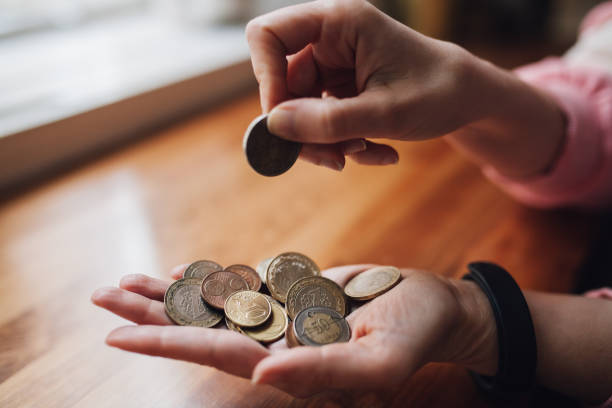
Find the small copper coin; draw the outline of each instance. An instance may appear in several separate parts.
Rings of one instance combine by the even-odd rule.
[[[223,309],[226,299],[233,293],[243,290],[248,290],[248,284],[242,277],[232,272],[226,271],[219,271],[209,274],[201,283],[201,296],[207,304],[218,309]]]
[[[164,298],[165,311],[172,321],[180,325],[185,325],[205,327],[211,327],[217,324],[222,318],[223,314],[205,304],[200,295],[201,280],[196,278],[182,278],[172,283],[166,291]]]
[[[348,342],[350,338],[350,327],[344,317],[334,310],[324,307],[312,307],[303,310],[297,315],[294,321],[294,332],[299,343],[309,346],[322,346],[328,344],[342,342]]]
[[[349,297],[355,300],[370,300],[386,292],[399,282],[401,274],[398,268],[391,266],[382,266],[369,269],[353,277],[346,285],[343,292]]]
[[[261,115],[252,121],[245,133],[243,141],[243,146],[249,165],[259,174],[270,177],[282,174],[291,168],[297,159],[301,150],[302,144],[298,142],[283,139],[270,133],[267,126],[267,115]]]
[[[341,288],[333,281],[327,278],[320,276],[309,276],[301,279],[297,281],[289,288],[286,305],[288,315],[292,320],[301,311],[309,307],[320,306],[333,309],[343,316],[346,314],[346,302],[344,294]]]
[[[275,257],[271,257],[263,260],[257,265],[256,270],[256,271],[264,284],[266,281],[267,270],[271,262],[274,258]]]
[[[285,332],[285,340],[288,347],[291,348],[301,346],[301,345],[296,338],[294,328],[293,322],[289,321],[288,325]]]
[[[287,299],[287,293],[292,284],[298,280],[305,277],[320,275],[320,270],[316,263],[306,256],[302,254],[294,252],[288,252],[279,255],[272,260],[267,270],[266,283],[269,290],[272,296],[279,301],[285,303]]]
[[[265,322],[270,318],[272,311],[270,303],[264,295],[254,291],[248,290],[234,292],[226,299],[224,307],[225,315],[229,320],[243,328],[259,326]]]
[[[255,291],[259,291],[261,287],[262,283],[261,279],[255,270],[249,266],[240,264],[235,264],[227,267],[224,269],[227,271],[233,272],[239,275],[248,283],[249,289]]]
[[[200,260],[194,262],[188,266],[185,270],[183,274],[183,278],[197,278],[202,280],[210,273],[218,271],[223,270],[223,267],[217,263],[213,261],[207,260]]]

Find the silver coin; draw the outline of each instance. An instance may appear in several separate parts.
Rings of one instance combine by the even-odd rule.
[[[294,333],[299,343],[309,346],[322,346],[328,344],[342,342],[348,342],[350,338],[350,327],[344,317],[335,310],[329,308],[316,306],[305,309],[298,313],[294,322]]]
[[[298,142],[291,141],[281,138],[270,133],[266,125],[267,115],[263,114],[253,120],[247,129],[243,141],[243,147],[249,164],[259,174],[270,177],[282,174],[291,168],[297,159],[301,150],[302,144]]]
[[[183,274],[183,278],[197,278],[202,280],[211,273],[216,271],[223,270],[223,267],[217,263],[213,261],[207,260],[199,260],[190,264],[185,270]]]

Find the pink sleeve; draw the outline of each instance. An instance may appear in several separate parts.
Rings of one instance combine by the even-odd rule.
[[[513,180],[503,176],[490,167],[483,169],[486,176],[496,183],[507,192],[523,203],[537,207],[574,206],[592,208],[599,208],[612,205],[612,78],[609,74],[589,68],[569,66],[560,58],[549,58],[540,62],[517,69],[516,74],[523,80],[551,95],[558,103],[565,114],[567,122],[565,144],[559,157],[551,170],[546,175],[526,180]]]

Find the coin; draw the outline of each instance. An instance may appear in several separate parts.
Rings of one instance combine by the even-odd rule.
[[[210,273],[218,271],[223,270],[223,267],[217,263],[213,261],[207,260],[200,260],[194,262],[188,266],[185,270],[183,274],[183,278],[198,278],[201,280],[205,278]]]
[[[288,324],[288,319],[283,307],[277,302],[271,298],[269,300],[271,305],[272,313],[269,320],[260,326],[252,328],[242,328],[243,333],[255,340],[265,343],[270,343],[279,339],[284,335]]]
[[[232,293],[242,290],[248,290],[248,284],[242,277],[232,272],[226,271],[219,271],[209,274],[201,283],[201,295],[205,302],[218,309],[223,309],[225,301]]]
[[[223,314],[211,308],[203,302],[200,293],[201,280],[196,278],[182,278],[172,283],[168,288],[164,296],[165,311],[171,320],[180,325],[185,325],[205,327],[211,327],[217,324],[222,319]]]
[[[241,334],[245,334],[243,330],[237,325],[235,324],[230,320],[229,320],[226,315],[225,319],[226,327],[232,331],[233,331],[237,332]]]
[[[296,338],[301,344],[309,346],[320,346],[328,344],[349,341],[350,337],[350,327],[344,317],[334,310],[326,307],[312,307],[303,310],[297,315],[294,321],[294,331]]]
[[[267,270],[266,283],[271,295],[276,299],[284,303],[286,303],[287,293],[291,285],[298,280],[304,277],[320,275],[319,267],[309,258],[303,254],[292,252],[288,252],[279,255],[272,260]]]
[[[263,114],[253,120],[247,129],[243,141],[243,146],[248,162],[253,169],[258,173],[265,176],[277,176],[287,171],[294,164],[298,157],[302,146],[301,143],[280,138],[270,133],[267,127],[267,115]]]
[[[264,284],[266,281],[267,269],[274,257],[270,257],[265,259],[258,264],[256,268],[256,271]]]
[[[224,307],[225,316],[234,323],[242,327],[253,327],[258,326],[266,322],[271,315],[271,305],[264,295],[254,291],[248,290],[234,292],[226,299]]]
[[[321,306],[333,309],[343,316],[346,314],[346,302],[344,294],[341,288],[333,281],[327,278],[319,276],[309,276],[301,279],[293,283],[288,291],[286,305],[288,315],[292,320],[302,310],[310,307]]]
[[[297,340],[295,334],[293,322],[289,321],[288,325],[285,332],[285,338],[287,346],[290,348],[296,347],[301,345]]]
[[[355,276],[347,283],[344,289],[344,293],[349,297],[356,300],[368,300],[378,296],[390,289],[400,281],[401,274],[398,268],[391,266],[379,266],[367,270]]]
[[[235,264],[227,267],[224,269],[227,271],[233,272],[239,275],[248,283],[249,289],[255,291],[259,291],[261,287],[262,282],[259,276],[255,270],[249,266],[240,264]]]

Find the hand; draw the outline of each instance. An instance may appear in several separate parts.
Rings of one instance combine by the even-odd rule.
[[[425,139],[445,134],[464,124],[469,116],[471,90],[466,82],[465,69],[466,52],[455,45],[426,37],[390,18],[365,1],[318,1],[285,8],[254,19],[247,25],[247,37],[251,51],[254,72],[259,83],[262,107],[265,112],[271,110],[267,123],[272,132],[283,137],[308,143],[303,148],[302,158],[339,170],[343,167],[345,154],[364,164],[389,164],[398,161],[396,150],[386,145],[364,142],[363,138],[389,138],[407,140]]]
[[[505,175],[520,177],[531,176],[547,170],[560,151],[564,130],[564,119],[559,108],[551,98],[530,87],[512,75],[477,58],[456,45],[426,37],[387,16],[364,0],[321,0],[280,9],[252,20],[247,26],[247,35],[255,75],[259,84],[262,110],[269,113],[268,126],[271,132],[285,138],[304,142],[301,158],[339,171],[344,167],[346,154],[361,164],[390,164],[398,161],[398,154],[392,147],[364,140],[383,138],[406,140],[422,140],[449,134],[450,141],[477,162],[489,164]]]
[[[393,388],[401,384],[422,365],[430,361],[454,361],[490,374],[495,371],[496,350],[488,345],[496,344],[494,325],[486,299],[472,282],[449,280],[418,270],[402,270],[403,280],[393,289],[350,314],[347,318],[352,330],[351,340],[347,343],[334,344],[321,347],[300,347],[287,350],[284,338],[266,348],[246,336],[227,330],[174,326],[164,312],[163,294],[170,283],[142,275],[128,275],[122,279],[118,288],[100,288],[92,296],[92,302],[139,325],[119,328],[111,332],[106,340],[109,345],[134,352],[183,360],[211,366],[235,375],[250,378],[256,384],[269,384],[302,398],[324,390],[377,390]],[[343,287],[350,278],[373,265],[356,265],[329,269],[323,273]],[[177,278],[182,275],[184,267],[175,269],[172,275]],[[478,308],[486,305],[486,310],[474,313],[474,307]]]

